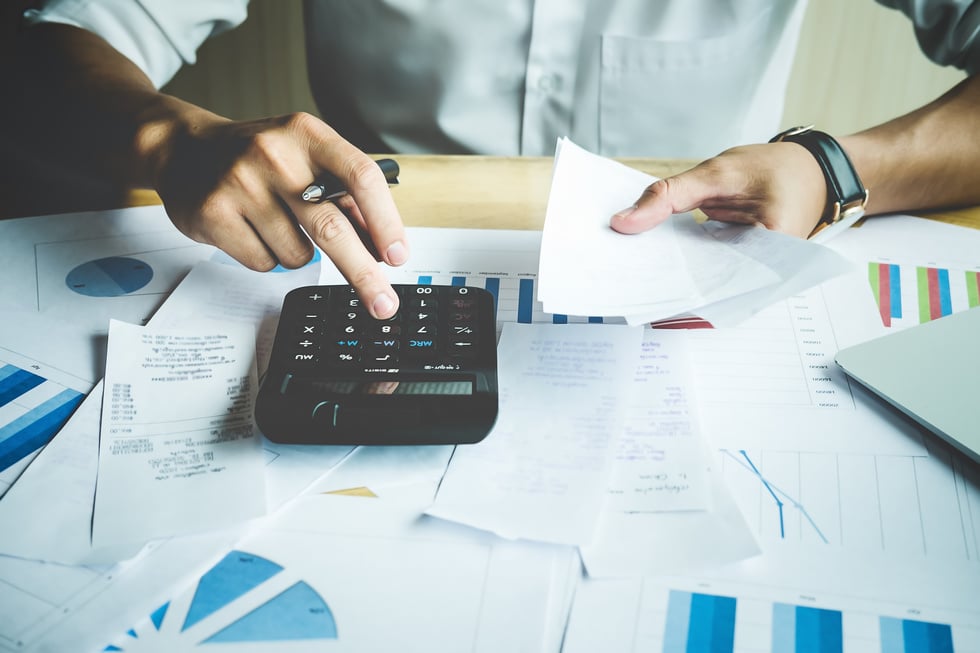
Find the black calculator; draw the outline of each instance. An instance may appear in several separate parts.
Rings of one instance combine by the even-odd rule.
[[[398,313],[388,320],[373,319],[349,285],[325,285],[302,287],[290,291],[284,299],[269,366],[258,393],[255,421],[270,441],[284,443],[370,445],[466,444],[479,442],[490,432],[498,413],[498,395],[494,296],[486,289],[464,286],[395,284],[400,301]]]

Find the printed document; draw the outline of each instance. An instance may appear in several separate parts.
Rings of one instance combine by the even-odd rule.
[[[127,541],[143,541],[229,526],[266,513],[263,459],[252,416],[256,385],[254,330],[249,326],[229,324],[207,330],[160,330],[114,321],[110,322],[106,377],[104,385],[98,478],[93,525],[93,544],[97,546]]]

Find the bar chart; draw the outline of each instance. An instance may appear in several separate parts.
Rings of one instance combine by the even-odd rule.
[[[773,606],[773,638],[772,653],[841,653],[843,649],[842,614],[839,610],[803,606],[777,602]]]
[[[736,599],[731,597],[676,590],[671,590],[669,595],[663,646],[664,653],[713,653],[725,651],[732,651],[734,643]]]
[[[21,469],[32,458],[32,454],[45,445],[67,420],[84,397],[85,384],[81,383],[55,379],[54,371],[36,361],[30,360],[0,347],[0,496],[4,493]]]
[[[567,631],[563,653],[580,653],[597,650],[669,653],[946,653],[975,651],[980,643],[980,623],[973,604],[956,608],[928,604],[943,588],[923,588],[922,603],[909,606],[886,595],[837,593],[794,588],[791,584],[778,582],[782,572],[759,583],[742,580],[684,576],[590,580],[580,586]]]
[[[477,273],[472,273],[465,276],[458,274],[419,274],[414,283],[425,285],[435,284],[439,285],[472,286],[485,288],[493,295],[498,328],[505,322],[514,322],[527,324],[545,322],[557,324],[578,323],[603,323],[606,319],[599,316],[584,317],[545,313],[540,302],[535,299],[535,291],[536,277],[528,273],[520,273],[501,275],[489,275]],[[619,318],[618,323],[624,321]]]
[[[868,262],[868,279],[884,326],[899,328],[920,324],[957,312],[980,306],[980,269],[962,269],[881,261]]]

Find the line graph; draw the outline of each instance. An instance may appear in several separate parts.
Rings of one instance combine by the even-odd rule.
[[[720,470],[750,526],[754,529],[763,546],[796,546],[819,549],[834,548],[855,552],[891,552],[915,557],[962,561],[980,565],[980,471],[942,443],[929,442],[929,456],[910,456],[724,449],[720,451]]]
[[[750,471],[756,476],[777,507],[779,523],[779,539],[785,539],[786,535],[785,524],[785,504],[780,495],[806,520],[824,543],[828,543],[827,537],[822,532],[804,506],[794,498],[770,482],[759,470],[745,450],[738,450],[738,457],[731,450],[721,450],[724,454]]]

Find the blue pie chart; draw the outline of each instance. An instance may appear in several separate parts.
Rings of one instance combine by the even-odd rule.
[[[69,289],[81,295],[100,298],[124,296],[137,291],[146,286],[153,279],[153,269],[145,262],[135,258],[114,256],[89,261],[74,268],[66,275],[65,282]]]

